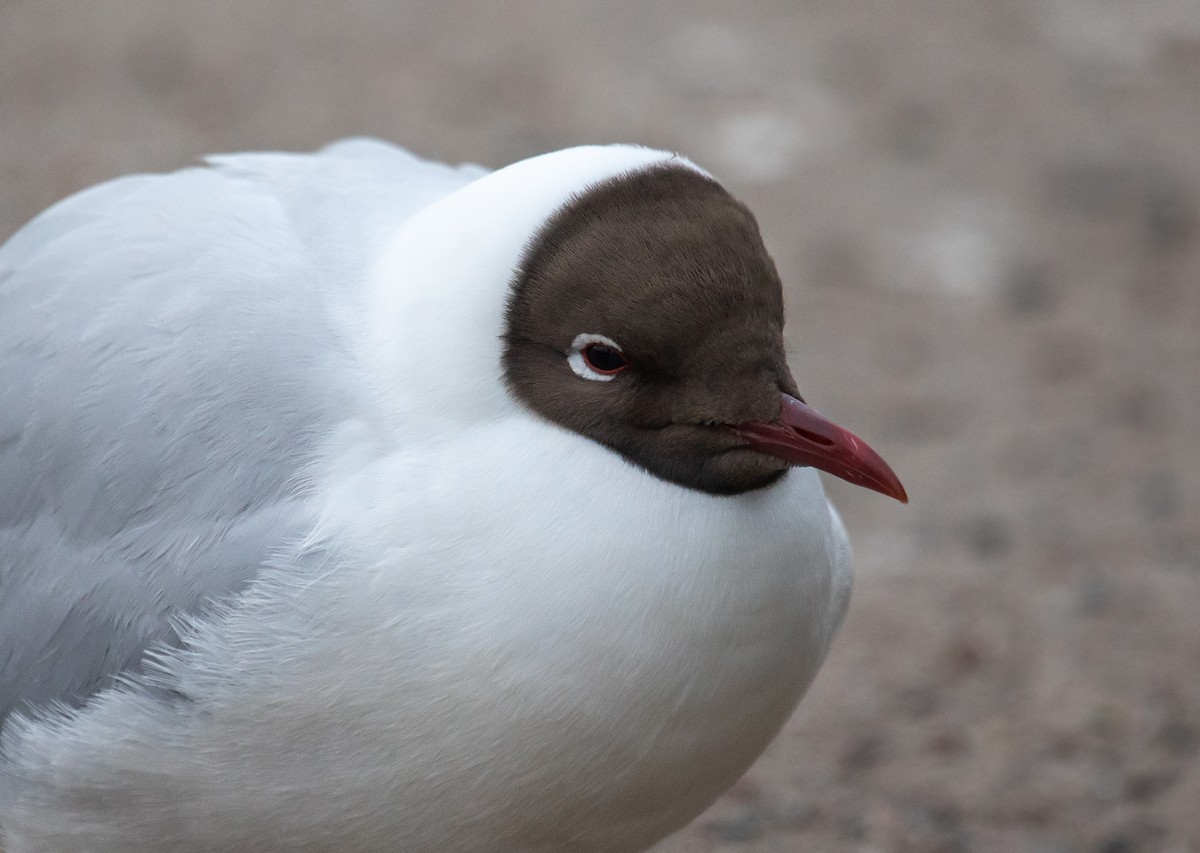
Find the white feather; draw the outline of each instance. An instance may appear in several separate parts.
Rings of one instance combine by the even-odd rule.
[[[849,590],[849,553],[842,527],[812,470],[796,470],[773,488],[717,498],[655,479],[609,450],[532,415],[508,396],[502,379],[500,332],[509,283],[530,235],[571,197],[591,184],[672,157],[642,148],[593,146],[527,160],[431,198],[405,218],[370,217],[374,260],[321,256],[339,245],[316,242],[325,213],[291,226],[322,275],[316,277],[342,372],[325,378],[345,386],[336,423],[319,436],[319,453],[294,472],[292,493],[312,523],[217,612],[189,623],[181,648],[162,652],[154,675],[99,694],[82,712],[12,720],[4,732],[0,821],[7,853],[198,851],[640,851],[690,820],[742,774],[784,723],[815,673],[841,618]],[[326,164],[276,155],[280,159],[224,158],[215,162],[232,179],[262,182],[286,209]],[[396,155],[357,143],[325,153],[357,163]]]

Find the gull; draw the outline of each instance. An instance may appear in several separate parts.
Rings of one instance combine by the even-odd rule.
[[[172,174],[126,176],[75,195],[41,214],[0,248],[0,846],[9,853],[373,851],[641,851],[687,823],[744,773],[791,714],[824,659],[847,606],[851,585],[850,544],[816,469],[906,502],[897,476],[870,447],[805,404],[784,355],[782,285],[750,212],[707,173],[680,155],[629,145],[574,147],[494,170],[428,162],[383,142],[355,138],[310,154],[229,154]]]

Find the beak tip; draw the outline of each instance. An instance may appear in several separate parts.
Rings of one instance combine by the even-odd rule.
[[[734,426],[734,432],[748,441],[750,447],[761,452],[776,456],[796,466],[816,468],[844,480],[892,498],[904,504],[909,502],[908,494],[893,470],[870,446],[852,433],[833,423],[795,397],[783,393],[779,420],[770,422],[748,422]]]
[[[886,489],[881,490],[882,493],[893,498],[903,504],[909,504],[909,497],[905,488],[889,467],[888,471],[891,475],[890,482],[887,483]]]
[[[909,497],[905,488],[888,466],[880,459],[881,474],[886,474],[874,482],[860,482],[860,484],[871,490],[893,499],[903,504],[909,504]]]
[[[873,453],[875,464],[875,473],[880,477],[879,485],[876,490],[885,495],[894,499],[903,504],[909,504],[909,497],[905,488],[899,478],[888,464],[877,454]]]

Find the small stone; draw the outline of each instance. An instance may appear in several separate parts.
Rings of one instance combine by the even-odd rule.
[[[977,637],[964,633],[959,633],[954,636],[948,645],[946,657],[946,665],[951,677],[960,677],[971,674],[977,671],[983,666],[986,656],[983,642]]]
[[[1155,542],[1153,547],[1156,560],[1163,566],[1175,571],[1200,574],[1200,531],[1184,531],[1170,535]]]
[[[1125,782],[1125,799],[1137,802],[1144,802],[1152,799],[1172,786],[1178,779],[1177,774],[1169,771],[1165,772],[1149,770],[1138,771],[1127,774]]]
[[[1060,330],[1039,340],[1035,355],[1035,365],[1038,378],[1049,384],[1076,382],[1085,379],[1095,366],[1092,343],[1089,339],[1078,334]]]
[[[838,830],[841,835],[846,838],[856,840],[863,840],[867,835],[867,826],[864,814],[860,811],[855,811],[844,814],[838,822]]]
[[[1110,582],[1103,575],[1091,571],[1080,583],[1078,589],[1077,610],[1080,615],[1087,617],[1099,615],[1107,609],[1112,599]]]
[[[911,718],[916,719],[925,717],[934,711],[937,705],[937,696],[936,689],[930,686],[910,686],[903,689],[898,696],[897,704],[902,713]]]
[[[1116,419],[1120,424],[1138,429],[1161,429],[1166,425],[1168,418],[1167,407],[1162,394],[1157,387],[1149,385],[1140,385],[1129,389],[1117,396]]]
[[[705,824],[706,831],[722,842],[742,843],[755,840],[761,837],[765,831],[765,821],[758,809],[746,809],[736,814],[726,817],[712,819]]]
[[[907,810],[907,821],[911,831],[917,834],[923,842],[921,848],[935,853],[968,853],[971,848],[971,839],[958,812],[954,807],[945,804],[925,807],[915,807]]]
[[[995,559],[1005,556],[1011,549],[1011,534],[1008,523],[1002,516],[988,514],[977,517],[969,525],[967,532],[968,543],[975,554],[986,559]]]
[[[1137,849],[1134,841],[1126,835],[1121,833],[1116,833],[1100,841],[1095,849],[1097,853],[1134,853]]]
[[[935,733],[927,743],[927,751],[942,758],[952,759],[962,755],[967,751],[968,743],[961,733],[947,729]]]
[[[872,733],[857,738],[841,756],[840,763],[843,768],[850,772],[864,772],[879,764],[883,757],[886,743],[883,735]]]
[[[1124,778],[1116,769],[1102,769],[1092,774],[1087,783],[1088,792],[1099,804],[1114,805],[1123,799],[1125,791]]]
[[[1140,193],[1141,181],[1136,169],[1119,163],[1081,160],[1054,164],[1045,171],[1045,183],[1047,196],[1051,206],[1059,210],[1096,218],[1109,217],[1136,210],[1136,201]]]
[[[1173,756],[1183,758],[1189,758],[1197,754],[1200,749],[1200,737],[1195,726],[1183,719],[1175,718],[1168,720],[1157,733],[1155,740],[1167,753]]]
[[[815,823],[820,816],[820,810],[814,802],[807,800],[797,800],[788,803],[776,809],[772,821],[773,825],[786,831],[795,831],[807,828]]]
[[[1157,851],[1163,849],[1163,842],[1168,833],[1167,827],[1147,814],[1135,817],[1119,829],[1112,832],[1101,840],[1096,847],[1097,853],[1138,853],[1138,851]]]
[[[1051,736],[1048,740],[1046,746],[1047,753],[1059,761],[1069,761],[1079,754],[1082,748],[1081,740],[1074,732],[1061,732]]]
[[[1070,849],[1064,844],[1056,840],[1043,838],[1032,840],[1025,849],[1024,853],[1070,853]]]
[[[1154,520],[1170,518],[1177,513],[1179,506],[1179,498],[1177,486],[1170,472],[1163,470],[1149,472],[1144,478],[1139,489],[1139,500],[1145,516],[1149,519]]]
[[[1176,185],[1164,184],[1150,188],[1145,201],[1143,229],[1144,241],[1148,250],[1154,253],[1165,253],[1182,248],[1190,244],[1197,230],[1198,215],[1194,202],[1184,189]]]
[[[1051,306],[1052,294],[1046,270],[1040,265],[1024,261],[1010,271],[1007,276],[1003,293],[1005,306],[1014,316],[1027,317],[1045,314]]]

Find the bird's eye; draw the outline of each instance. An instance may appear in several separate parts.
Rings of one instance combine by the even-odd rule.
[[[593,343],[586,346],[582,352],[584,359],[589,366],[598,373],[611,375],[618,373],[626,368],[628,364],[622,352],[617,348],[601,343]]]
[[[615,341],[605,336],[591,333],[579,334],[572,343],[568,356],[568,363],[575,374],[582,378],[594,381],[609,381],[629,367],[629,362],[621,347]]]

